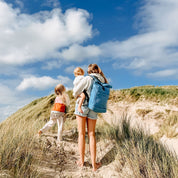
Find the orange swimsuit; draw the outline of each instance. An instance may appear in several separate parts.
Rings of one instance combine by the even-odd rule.
[[[57,97],[56,97],[54,105],[52,109],[52,111],[65,112],[65,107],[66,107],[62,102],[61,98]]]

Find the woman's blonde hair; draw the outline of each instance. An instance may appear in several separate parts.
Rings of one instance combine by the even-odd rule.
[[[105,82],[105,83],[109,83],[108,82],[105,76],[104,75],[104,74],[100,68],[97,64],[90,64],[88,67],[88,74],[94,73],[98,73],[104,78]]]
[[[61,97],[63,103],[66,104],[67,101],[66,100],[65,94],[66,88],[63,86],[65,85],[59,84],[55,87],[55,93],[56,95]]]
[[[84,70],[82,68],[78,67],[77,66],[74,70],[74,75],[76,76],[80,75],[84,75]]]

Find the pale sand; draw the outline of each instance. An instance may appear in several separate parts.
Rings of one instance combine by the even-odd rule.
[[[100,117],[104,118],[104,120],[110,124],[116,125],[120,122],[124,115],[127,115],[127,117],[130,121],[131,127],[136,128],[140,128],[142,129],[150,135],[154,134],[158,132],[163,119],[166,119],[166,116],[168,116],[167,110],[170,113],[178,113],[178,107],[171,105],[166,104],[164,105],[153,102],[147,101],[141,101],[133,103],[129,102],[108,103],[108,109],[107,113],[101,115],[103,116]],[[160,140],[161,142],[173,152],[174,152],[178,155],[178,138],[168,138],[164,135]],[[144,117],[137,114],[137,109],[143,109],[150,110],[150,112],[144,116]],[[161,119],[156,119],[156,118],[160,113],[163,114],[159,117],[165,117]],[[178,134],[178,129],[176,129],[176,130]]]

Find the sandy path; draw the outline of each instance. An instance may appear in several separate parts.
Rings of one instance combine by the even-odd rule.
[[[80,178],[86,177],[85,178],[93,177],[100,178],[114,178],[118,177],[123,178],[135,178],[131,168],[126,164],[122,165],[117,161],[115,159],[116,155],[114,151],[115,149],[115,144],[110,140],[105,140],[97,142],[97,161],[102,162],[102,166],[95,172],[93,172],[90,160],[89,146],[86,142],[85,163],[83,168],[79,168],[75,163],[79,158],[78,152],[77,137],[77,132],[73,130],[69,131],[65,131],[63,134],[64,141],[57,143],[55,134],[44,135],[39,138],[44,141],[46,146],[46,150],[45,157],[42,159],[41,164],[38,168],[38,170],[42,175],[43,178],[61,178],[65,177]],[[130,119],[131,125],[133,127],[140,127],[150,134],[154,134],[159,131],[161,119],[155,119],[158,113],[165,113],[166,115],[166,110],[171,112],[174,111],[178,111],[178,107],[167,105],[160,105],[155,103],[149,102],[128,103],[124,102],[120,102],[118,103],[109,103],[107,113],[100,115],[102,118],[110,124],[117,124],[121,121],[123,114],[127,114]],[[159,140],[172,151],[178,155],[178,139],[174,138],[170,139],[164,136]],[[144,115],[139,115],[136,111],[139,109],[144,109],[151,111]]]
[[[102,177],[106,178],[111,177],[124,177],[123,171],[122,173],[117,171],[115,158],[116,154],[114,154],[115,147],[113,142],[108,140],[101,141],[97,143],[97,161],[100,161],[103,165],[95,172],[92,171],[92,167],[90,162],[90,158],[89,147],[87,143],[86,146],[85,159],[85,163],[83,168],[79,168],[75,162],[79,159],[77,141],[75,136],[75,133],[64,132],[64,141],[60,142],[61,143],[56,143],[56,136],[51,134],[47,135],[43,135],[40,139],[44,140],[46,145],[47,152],[45,154],[45,158],[41,161],[41,165],[38,167],[38,171],[41,173],[43,178],[50,178],[75,177],[79,177],[79,178],[83,177],[87,178],[88,177]],[[126,171],[125,176],[127,173],[128,176],[128,170],[123,167],[119,169],[124,171],[124,168],[127,172]]]

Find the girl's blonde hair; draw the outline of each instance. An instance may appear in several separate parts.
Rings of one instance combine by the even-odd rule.
[[[109,83],[108,82],[105,76],[104,75],[104,74],[100,68],[97,64],[90,64],[88,67],[88,74],[94,73],[98,73],[104,78],[105,82],[105,83]]]
[[[74,70],[74,75],[76,76],[80,75],[84,75],[84,70],[82,68],[78,67],[77,66]]]
[[[55,93],[56,95],[61,97],[63,103],[66,104],[67,103],[65,94],[66,88],[63,86],[65,85],[59,84],[55,87]]]

